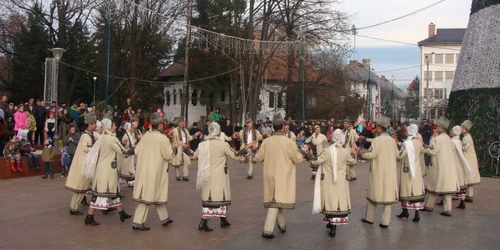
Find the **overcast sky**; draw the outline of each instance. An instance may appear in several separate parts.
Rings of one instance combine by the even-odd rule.
[[[359,35],[398,41],[415,44],[428,37],[428,25],[431,21],[436,24],[436,28],[466,28],[468,22],[472,0],[448,0],[417,14],[386,24],[373,28],[358,30]],[[371,58],[372,66],[379,75],[385,75],[389,80],[393,74],[397,85],[407,85],[414,76],[419,74],[419,67],[407,70],[388,72],[383,71],[419,65],[419,46],[413,46],[374,40],[357,36],[356,41],[357,53],[356,57],[360,61],[365,58]],[[358,28],[382,22],[402,16],[437,2],[439,0],[341,0],[339,8],[351,15],[351,21]]]

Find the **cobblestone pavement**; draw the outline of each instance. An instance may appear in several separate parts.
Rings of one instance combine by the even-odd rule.
[[[195,189],[196,162],[192,163],[190,175],[191,182],[177,182],[171,173],[170,180],[169,201],[167,208],[174,223],[165,228],[160,225],[155,209],[151,209],[146,224],[151,227],[151,231],[141,232],[131,230],[131,220],[121,223],[116,212],[106,215],[97,212],[96,219],[102,225],[94,227],[84,225],[84,216],[70,216],[68,207],[72,193],[64,188],[65,179],[57,176],[54,180],[32,177],[0,181],[0,198],[2,202],[0,209],[0,249],[163,249],[167,248],[184,249],[392,249],[500,249],[500,238],[497,233],[500,220],[500,179],[483,178],[481,185],[475,188],[475,203],[467,203],[467,210],[453,209],[451,218],[439,216],[442,208],[436,207],[433,213],[421,212],[421,223],[414,223],[407,219],[400,220],[394,216],[401,211],[398,205],[393,205],[391,226],[387,229],[378,228],[382,207],[378,207],[375,225],[364,224],[359,221],[365,215],[368,163],[362,163],[357,166],[358,180],[351,183],[352,213],[349,217],[349,225],[338,226],[336,238],[329,237],[321,215],[311,215],[312,207],[313,183],[310,179],[310,169],[306,163],[299,164],[297,175],[297,209],[286,211],[287,233],[282,234],[275,230],[276,238],[271,240],[262,239],[261,232],[267,211],[263,208],[262,175],[262,164],[255,165],[255,178],[247,181],[244,164],[230,162],[230,171],[232,182],[233,205],[229,206],[228,219],[233,225],[229,228],[220,229],[218,218],[214,218],[208,223],[215,230],[209,233],[197,231],[201,211],[200,192]],[[132,188],[122,187],[124,207],[128,213],[133,214],[137,203],[132,201]],[[458,205],[455,200],[454,207]]]

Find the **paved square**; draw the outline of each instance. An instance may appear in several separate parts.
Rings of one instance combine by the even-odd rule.
[[[483,178],[481,185],[475,187],[475,203],[467,203],[467,210],[454,209],[459,204],[455,200],[451,218],[440,216],[441,208],[436,206],[434,213],[421,212],[421,223],[414,223],[409,219],[399,219],[395,216],[401,211],[399,205],[393,205],[391,225],[387,230],[379,228],[381,207],[377,211],[375,225],[364,224],[359,221],[365,215],[368,163],[361,163],[357,166],[358,180],[351,183],[350,189],[353,209],[347,226],[338,226],[336,238],[329,237],[321,215],[312,215],[313,182],[310,178],[310,169],[307,163],[303,163],[297,167],[297,209],[286,211],[287,233],[281,234],[276,228],[275,239],[269,240],[260,237],[267,210],[263,208],[262,175],[262,163],[255,166],[255,178],[247,181],[244,165],[231,161],[230,166],[233,201],[228,212],[228,219],[232,224],[230,228],[221,229],[218,218],[212,218],[208,225],[215,230],[209,233],[197,231],[201,213],[201,193],[195,189],[195,183],[197,166],[195,161],[190,169],[190,182],[177,182],[171,171],[168,211],[174,223],[165,228],[160,225],[155,209],[150,209],[146,225],[151,226],[151,231],[145,232],[131,230],[132,221],[120,222],[116,212],[107,215],[97,212],[95,218],[102,225],[94,227],[84,225],[84,216],[69,216],[69,204],[72,193],[64,188],[65,179],[57,176],[54,180],[32,177],[0,181],[0,198],[2,202],[0,209],[0,249],[206,249],[394,249],[500,249],[500,239],[498,232],[498,226],[500,222],[500,179]],[[122,187],[124,210],[133,215],[137,203],[132,201],[132,188]],[[81,211],[86,212],[86,208],[81,207]]]

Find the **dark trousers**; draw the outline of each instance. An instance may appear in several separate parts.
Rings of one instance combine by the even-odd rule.
[[[54,148],[56,145],[54,141],[54,138],[55,132],[49,131],[48,133],[47,131],[47,136],[49,140],[49,141]]]
[[[33,131],[30,130],[27,135],[28,139],[28,140],[32,146],[33,144],[34,146],[33,142]]]
[[[4,157],[4,149],[6,142],[6,140],[2,139],[0,139],[0,157]]]
[[[426,166],[430,166],[432,165],[431,160],[431,156],[430,156],[426,154],[424,155],[425,165]]]
[[[28,165],[30,169],[38,167],[39,165],[37,156],[33,153],[24,153],[23,155],[27,156],[28,160]]]
[[[44,162],[45,172],[44,171],[44,176],[49,176],[54,177],[54,166],[53,162]]]
[[[37,130],[35,132],[35,137],[34,142],[35,144],[33,145],[43,145],[44,143],[44,127],[38,127],[37,125]],[[40,144],[37,143],[40,141]]]

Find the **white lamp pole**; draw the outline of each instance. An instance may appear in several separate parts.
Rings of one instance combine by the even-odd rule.
[[[63,53],[67,51],[66,50],[61,48],[53,48],[49,50],[53,53],[55,60],[56,58],[56,71],[53,90],[54,90],[54,97],[56,104],[55,128],[54,141],[55,141],[54,146],[57,150],[59,149],[58,144],[58,138],[59,140],[58,132],[58,116],[59,118],[58,109],[58,86],[59,68],[59,64],[61,57],[62,59]]]
[[[339,97],[341,101],[341,111],[342,117],[339,119],[343,119],[345,118],[344,115],[344,106],[343,108],[344,102],[346,97],[345,96],[341,96]]]
[[[97,77],[95,76],[93,77],[94,83],[93,98],[94,105],[95,105],[96,99],[96,83]]]

